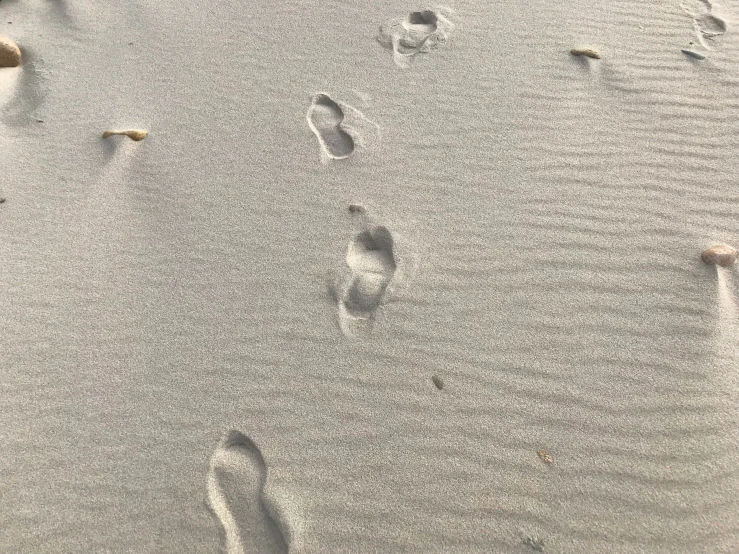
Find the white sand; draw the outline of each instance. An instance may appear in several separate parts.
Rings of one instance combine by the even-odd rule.
[[[0,370],[2,374],[0,429],[0,553],[238,551],[227,542],[228,511],[243,551],[319,553],[527,553],[542,538],[545,553],[739,553],[739,487],[738,270],[705,266],[699,253],[718,241],[739,247],[739,4],[734,0],[584,2],[466,0],[448,4],[448,36],[423,43],[423,21],[405,39],[402,59],[377,41],[379,27],[428,6],[387,0],[251,2],[1,0],[0,29],[24,50],[22,67],[0,70],[0,223]],[[311,98],[325,93],[341,107],[354,148],[345,160],[328,157],[307,122]],[[356,251],[358,234],[379,226],[390,231],[394,253]],[[245,434],[258,449],[221,459],[218,449],[230,429]],[[340,319],[342,294],[354,278],[359,317]],[[145,141],[100,137],[106,129],[146,129]],[[570,56],[573,47],[596,47],[602,60]],[[337,133],[323,141],[343,156],[349,144]],[[366,207],[366,217],[347,210],[350,202]],[[552,453],[551,466],[536,456],[541,448]],[[213,460],[227,465],[226,477],[211,468]],[[330,116],[313,127],[332,131]],[[275,539],[268,526],[280,528],[285,544]]]

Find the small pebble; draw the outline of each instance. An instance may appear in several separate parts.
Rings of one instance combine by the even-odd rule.
[[[6,198],[0,198],[0,204],[4,203],[6,202]]]
[[[124,135],[135,141],[140,141],[148,136],[148,132],[144,130],[130,130],[118,131],[108,130],[103,133],[103,138],[108,138],[115,135]]]
[[[702,261],[707,264],[715,264],[723,267],[727,267],[735,263],[737,258],[737,251],[729,245],[723,244],[719,244],[703,251],[701,255]]]
[[[587,47],[577,47],[579,48],[574,48],[569,52],[573,55],[578,56],[586,56],[590,58],[597,59],[601,59],[601,54],[595,49]]]
[[[364,207],[360,205],[355,204],[351,204],[350,203],[349,208],[350,213],[364,213],[365,211]]]
[[[432,381],[437,388],[437,389],[441,390],[444,388],[444,384],[443,380],[439,377],[435,375],[431,377]]]
[[[21,62],[21,52],[18,46],[10,38],[0,35],[0,67],[17,67]]]

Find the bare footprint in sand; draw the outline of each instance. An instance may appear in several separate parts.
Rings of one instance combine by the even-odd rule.
[[[699,0],[699,13],[694,18],[694,27],[696,35],[703,46],[707,48],[715,44],[727,32],[727,26],[724,20],[713,12],[713,4],[708,0]]]
[[[289,552],[288,542],[290,538],[285,528],[285,524],[276,517],[274,505],[270,501],[265,493],[265,486],[267,478],[267,467],[259,449],[249,438],[237,431],[230,431],[225,437],[211,456],[207,482],[208,503],[224,529],[227,554],[285,554]]]
[[[319,93],[314,95],[306,115],[307,122],[310,128],[316,136],[322,151],[329,158],[338,160],[348,158],[353,152],[355,147],[353,138],[341,127],[344,119],[344,112],[340,106],[326,94]]]
[[[417,54],[427,53],[443,44],[450,36],[455,26],[448,17],[450,11],[446,8],[439,8],[411,12],[403,18],[393,20],[380,27],[380,31],[377,37],[378,42],[388,49],[392,50],[395,63],[402,68],[408,68]]]
[[[335,298],[338,304],[339,325],[343,333],[348,336],[365,336],[371,333],[377,312],[384,301],[388,287],[394,278],[397,267],[395,258],[393,237],[386,227],[367,223],[364,219],[362,229],[350,242],[347,249],[345,261],[348,268],[335,292]]]

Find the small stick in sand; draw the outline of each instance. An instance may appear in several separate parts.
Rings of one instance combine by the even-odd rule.
[[[537,450],[537,454],[542,461],[547,464],[552,464],[554,460],[552,456],[549,451],[545,449]]]
[[[17,67],[21,62],[21,51],[14,41],[7,37],[0,35],[0,67]]]
[[[715,264],[723,267],[727,267],[735,263],[737,259],[737,251],[729,245],[723,244],[718,244],[702,252],[701,257],[702,261],[707,264]]]
[[[595,59],[601,59],[601,55],[596,49],[588,47],[579,47],[571,49],[570,54],[577,56],[584,56]]]
[[[444,384],[443,380],[439,377],[435,375],[431,377],[432,382],[433,382],[437,389],[441,390],[444,388]]]
[[[124,130],[120,131],[108,130],[103,133],[103,138],[107,138],[116,135],[124,135],[135,141],[140,141],[147,137],[149,131],[143,130]]]

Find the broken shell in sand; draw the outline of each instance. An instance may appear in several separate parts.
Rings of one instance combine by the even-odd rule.
[[[18,46],[10,38],[0,35],[0,67],[17,67],[21,62],[21,52]]]
[[[539,457],[544,463],[549,464],[553,464],[554,460],[551,454],[548,450],[544,449],[541,449],[537,451],[538,458]]]
[[[579,48],[574,48],[569,52],[573,55],[578,56],[586,56],[590,58],[597,59],[601,59],[601,55],[596,49],[588,47],[577,47]]]
[[[149,131],[141,130],[126,130],[120,131],[108,130],[103,133],[103,138],[107,138],[111,136],[118,135],[124,135],[135,141],[140,141],[147,137]]]
[[[723,244],[718,244],[702,252],[701,257],[702,261],[707,264],[715,264],[723,267],[727,267],[735,263],[737,258],[737,251],[729,245]]]

